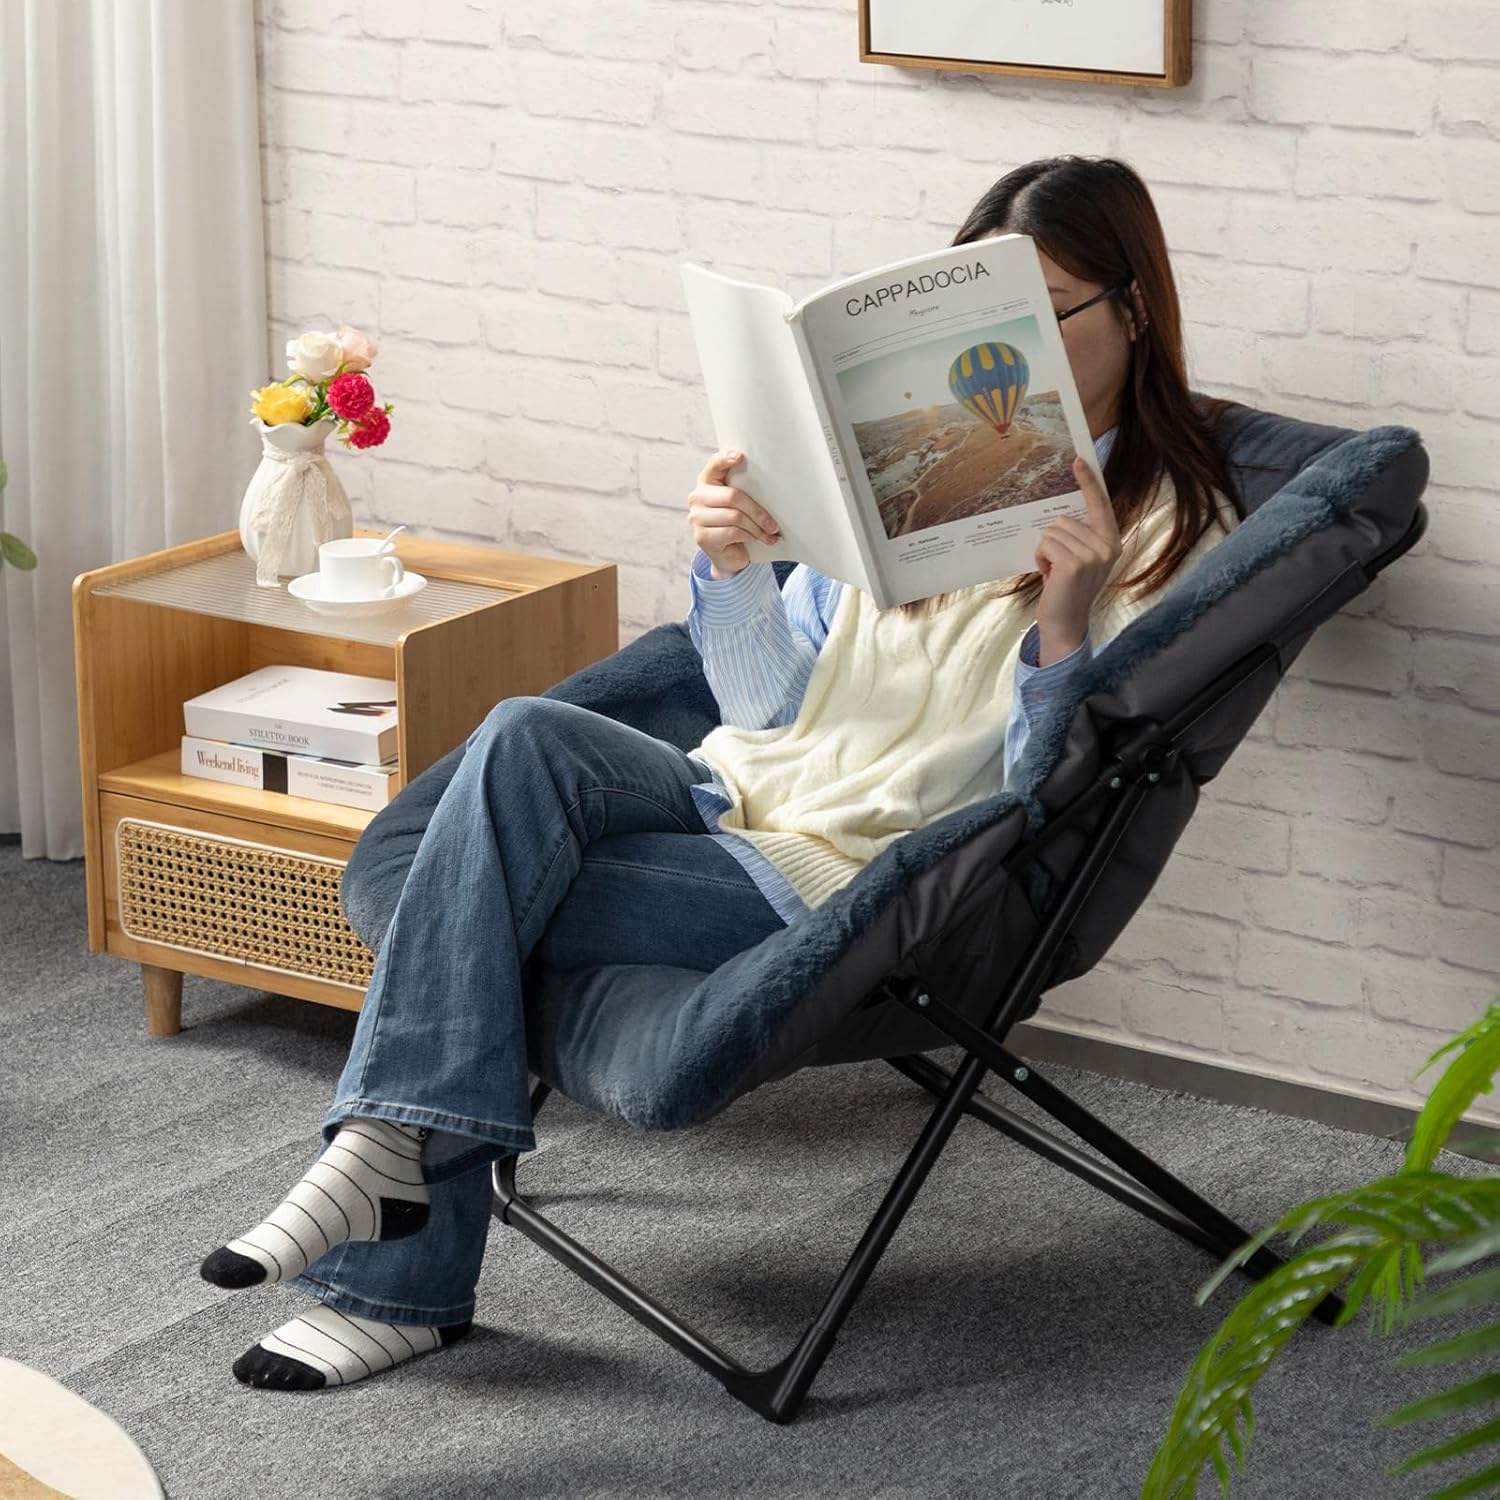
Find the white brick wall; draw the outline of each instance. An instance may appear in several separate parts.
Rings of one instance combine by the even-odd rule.
[[[1197,0],[1193,84],[1170,92],[861,65],[854,0],[422,0],[258,0],[273,351],[309,317],[349,320],[382,339],[377,388],[399,406],[392,441],[375,455],[338,457],[360,520],[620,565],[623,640],[688,610],[686,495],[713,440],[677,276],[687,257],[803,295],[835,277],[948,241],[974,199],[1010,166],[1057,151],[1125,156],[1154,188],[1175,260],[1195,385],[1277,411],[1359,428],[1394,421],[1418,427],[1432,456],[1429,536],[1310,644],[1272,705],[1214,786],[1149,902],[1099,970],[1054,995],[1043,1015],[1053,1025],[1403,1103],[1420,1103],[1435,1076],[1411,1077],[1432,1050],[1500,991],[1500,501],[1500,15],[1493,0]]]

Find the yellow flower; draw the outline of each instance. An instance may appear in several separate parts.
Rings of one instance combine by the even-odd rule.
[[[302,422],[313,408],[314,394],[309,387],[300,384],[292,386],[277,383],[252,391],[252,414],[268,426]]]

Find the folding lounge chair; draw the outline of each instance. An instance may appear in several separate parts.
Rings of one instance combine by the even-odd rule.
[[[644,964],[552,971],[533,962],[524,976],[534,1115],[551,1090],[645,1129],[680,1129],[705,1122],[746,1092],[802,1068],[881,1058],[940,1100],[822,1308],[786,1358],[762,1371],[744,1367],[550,1222],[516,1189],[516,1155],[495,1163],[495,1211],[771,1421],[792,1421],[852,1306],[962,1114],[967,1112],[1222,1259],[1250,1235],[1006,1048],[1010,1028],[1035,1013],[1048,989],[1086,972],[1107,952],[1152,887],[1195,808],[1200,786],[1218,773],[1314,630],[1422,536],[1428,459],[1415,430],[1394,425],[1356,432],[1233,406],[1217,428],[1243,522],[1081,670],[1033,733],[1005,791],[899,839],[823,905],[710,972]],[[685,623],[665,623],[547,692],[692,750],[720,719]],[[424,827],[464,749],[462,745],[414,779],[367,827],[343,876],[343,909],[363,941],[378,949]],[[1103,1162],[977,1092],[987,1071],[1011,1085],[1109,1159]],[[951,1074],[922,1054],[958,1043],[964,1054]],[[1263,1248],[1243,1269],[1263,1277],[1282,1258]],[[1329,1295],[1316,1314],[1331,1324],[1342,1304]]]

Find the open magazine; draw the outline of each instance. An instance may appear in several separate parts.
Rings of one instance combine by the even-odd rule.
[[[690,262],[681,269],[718,445],[745,453],[730,481],[765,507],[782,528],[778,543],[747,542],[751,562],[794,560],[868,592],[880,609],[1035,569],[1037,534],[1059,514],[1086,519],[1086,505],[1071,470],[1077,453],[1102,477],[1032,239],[1011,233],[929,252],[836,283],[795,303],[781,290],[731,279]]]

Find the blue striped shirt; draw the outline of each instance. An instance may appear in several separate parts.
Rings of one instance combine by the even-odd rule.
[[[753,729],[785,726],[795,722],[815,660],[826,640],[845,585],[799,563],[778,590],[771,562],[751,564],[732,576],[713,580],[709,556],[698,548],[690,569],[692,607],[686,623],[725,724]],[[1043,667],[1037,665],[1038,631],[1034,621],[1020,645],[1012,707],[1005,731],[1003,766],[1007,781],[1031,731],[1070,672],[1091,658],[1095,648],[1088,632],[1075,652]],[[705,778],[690,791],[708,834],[744,867],[758,888],[786,924],[809,909],[806,902],[754,844],[719,829],[719,815],[733,804],[723,783],[706,761],[695,760]],[[1113,427],[1094,442],[1100,466],[1105,463],[1114,434]]]

